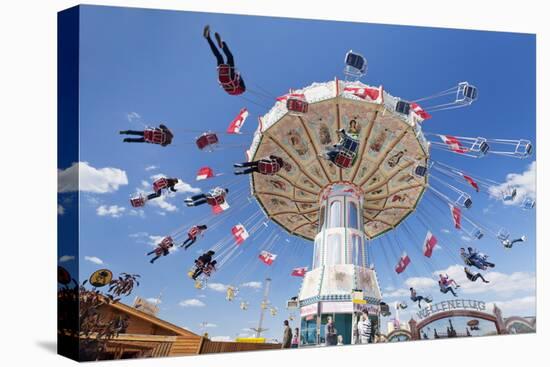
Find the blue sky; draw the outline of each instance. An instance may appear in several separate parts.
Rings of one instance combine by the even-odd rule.
[[[382,85],[393,95],[415,100],[466,80],[479,87],[479,100],[468,108],[437,113],[423,125],[426,132],[468,136],[535,140],[535,35],[255,17],[84,6],[81,13],[80,106],[80,161],[97,185],[91,185],[80,194],[80,275],[83,279],[99,268],[140,274],[143,280],[135,295],[154,299],[162,293],[160,317],[199,333],[201,322],[209,322],[209,335],[233,338],[258,322],[261,291],[253,287],[270,275],[273,280],[270,300],[280,311],[276,317],[266,316],[267,337],[281,339],[282,321],[288,317],[284,302],[298,292],[301,279],[288,276],[293,267],[311,265],[312,244],[286,235],[273,223],[243,244],[242,252],[213,277],[211,284],[251,284],[238,295],[251,304],[247,312],[240,311],[238,302],[226,303],[225,294],[214,289],[196,290],[186,274],[199,250],[204,250],[228,235],[231,226],[259,212],[258,204],[248,202],[243,193],[248,185],[248,178],[231,176],[231,163],[242,161],[258,117],[274,103],[247,93],[244,98],[227,96],[217,85],[215,61],[201,33],[205,23],[220,32],[229,45],[249,88],[266,90],[275,97],[291,89],[342,76],[344,54],[351,48],[366,55],[370,69],[363,81],[371,85]],[[441,300],[433,273],[439,270],[457,271],[457,249],[467,243],[453,229],[449,211],[428,194],[418,208],[419,214],[430,219],[430,229],[445,246],[426,262],[419,252],[426,230],[413,214],[406,222],[415,234],[412,238],[402,229],[371,243],[370,252],[378,273],[380,285],[389,302],[406,299],[404,291],[411,284]],[[514,235],[527,235],[528,243],[506,251],[490,236],[474,243],[497,264],[493,278],[495,282],[483,289],[479,283],[462,289],[462,296],[503,304],[505,313],[534,315],[535,211],[527,211],[473,192],[474,206],[466,214],[493,228],[505,227]],[[151,250],[151,241],[208,215],[208,207],[185,208],[183,193],[133,212],[127,199],[157,174],[179,177],[193,188],[207,190],[212,186],[232,183],[229,199],[232,208],[224,220],[189,250],[176,252],[151,266],[145,253]],[[491,156],[474,160],[434,149],[432,158],[502,183],[509,173],[525,173],[536,158],[521,160]],[[176,133],[173,145],[166,148],[141,144],[122,144],[118,130],[137,129],[164,122]],[[223,131],[243,106],[251,111],[242,136],[220,135],[222,149],[209,153],[199,151],[192,143],[201,130]],[[279,235],[272,251],[281,255],[271,268],[257,261],[258,249],[273,234]],[[60,223],[75,217],[75,194],[62,194]],[[195,182],[196,170],[206,164],[225,175],[207,181]],[[402,249],[411,255],[413,265],[398,277],[393,270]],[[62,264],[75,270],[75,259]]]

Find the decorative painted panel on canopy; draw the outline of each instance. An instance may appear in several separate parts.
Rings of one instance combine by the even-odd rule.
[[[270,177],[256,173],[251,176],[252,191],[266,214],[289,233],[313,240],[317,231],[319,203],[319,193],[328,185],[339,182],[350,182],[363,189],[365,229],[367,237],[373,238],[396,226],[413,211],[427,183],[427,178],[414,175],[414,168],[418,165],[426,165],[429,154],[428,145],[415,119],[396,113],[384,99],[394,98],[379,87],[373,87],[357,82],[336,81],[317,83],[292,93],[305,95],[308,105],[307,113],[297,115],[288,112],[286,102],[277,102],[267,114],[262,116],[251,147],[247,153],[250,160],[257,160],[273,154],[280,157],[291,166]],[[347,167],[326,153],[336,149],[339,154],[351,145],[346,145],[343,135],[358,142],[357,147],[352,145]]]

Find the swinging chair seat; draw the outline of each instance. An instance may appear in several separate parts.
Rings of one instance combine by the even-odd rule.
[[[202,150],[208,147],[217,145],[219,141],[219,140],[216,134],[214,133],[204,133],[196,140],[196,144],[199,149]]]
[[[410,111],[410,104],[407,102],[401,100],[396,103],[395,111],[401,114],[408,115]]]
[[[159,144],[161,145],[165,143],[167,138],[166,134],[163,130],[155,128],[148,128],[144,130],[144,138],[145,142],[153,144]]]
[[[135,208],[142,207],[145,205],[146,199],[141,195],[138,196],[130,199],[131,206]]]
[[[166,178],[162,177],[153,182],[153,191],[157,192],[168,187],[168,182]]]
[[[305,99],[306,98],[295,97],[291,97],[287,99],[286,107],[290,114],[301,115],[307,113],[309,104]]]

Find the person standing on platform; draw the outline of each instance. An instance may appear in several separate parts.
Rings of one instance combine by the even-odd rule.
[[[360,344],[368,344],[370,341],[371,336],[372,328],[370,320],[368,316],[368,312],[365,310],[366,311],[361,314],[358,324],[359,340]]]
[[[284,349],[291,348],[292,335],[292,331],[290,327],[289,326],[289,322],[288,320],[284,320],[284,331],[283,335],[282,348]]]
[[[299,336],[300,338],[299,332],[299,328],[295,328],[295,332],[293,337],[292,340],[291,344],[291,348],[298,348],[299,346]]]
[[[325,326],[325,344],[326,346],[330,346],[337,345],[337,331],[335,327],[334,328],[334,324],[333,320],[331,316],[330,315],[327,319],[327,323]]]

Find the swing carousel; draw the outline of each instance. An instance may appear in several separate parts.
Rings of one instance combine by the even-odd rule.
[[[282,157],[291,167],[272,176],[255,173],[251,176],[252,192],[267,217],[287,232],[313,242],[313,263],[310,271],[306,273],[299,295],[300,314],[304,323],[314,322],[326,315],[336,313],[336,324],[352,324],[353,314],[366,308],[375,318],[380,311],[381,295],[375,271],[367,267],[368,261],[366,242],[398,227],[407,216],[413,212],[428,183],[425,171],[429,157],[428,144],[420,128],[421,117],[413,113],[407,115],[396,111],[394,106],[398,100],[380,87],[372,87],[357,81],[335,80],[323,83],[317,83],[293,92],[286,102],[278,101],[268,113],[262,116],[251,147],[247,153],[250,160],[255,160],[271,154]],[[338,133],[343,128],[350,137],[342,143],[342,147],[334,161],[323,159],[320,153],[338,143]],[[298,104],[289,102],[297,95],[301,97],[302,105],[308,106],[306,114],[288,110]],[[351,344],[351,329],[347,332],[343,331],[344,343]],[[362,292],[361,299],[351,300],[353,290]]]

